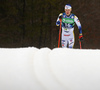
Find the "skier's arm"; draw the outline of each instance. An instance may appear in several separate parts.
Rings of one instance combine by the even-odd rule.
[[[82,34],[82,29],[81,24],[77,16],[74,16],[74,20],[79,30],[79,34]]]
[[[61,12],[58,17],[56,22],[56,26],[59,26],[60,24],[60,19],[61,19],[63,14]]]
[[[83,41],[82,29],[81,24],[77,16],[74,16],[74,20],[79,30],[79,39],[82,39]]]

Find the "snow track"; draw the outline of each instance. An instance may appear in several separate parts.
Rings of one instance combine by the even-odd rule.
[[[84,50],[60,48],[59,49],[57,48],[52,50],[48,48],[44,48],[38,49],[33,47],[31,48],[26,48],[8,49],[0,49],[0,90],[100,90],[100,50]]]

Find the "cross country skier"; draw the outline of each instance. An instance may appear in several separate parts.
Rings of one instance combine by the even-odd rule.
[[[74,28],[75,22],[79,30],[79,38],[81,42],[83,39],[82,31],[81,24],[77,16],[71,13],[72,9],[71,5],[70,4],[66,4],[68,5],[65,5],[65,13],[60,13],[57,20],[56,25],[59,26],[60,24],[60,18],[62,21],[61,25],[62,27],[62,36],[61,40],[62,38],[61,43],[63,48],[68,46],[68,48],[73,48],[74,46],[74,41],[75,43],[74,36]]]

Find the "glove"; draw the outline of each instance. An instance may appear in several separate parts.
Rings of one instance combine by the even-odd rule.
[[[79,40],[82,41],[83,41],[83,35],[81,33],[79,36]]]

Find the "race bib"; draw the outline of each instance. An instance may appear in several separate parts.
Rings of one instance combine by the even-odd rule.
[[[74,19],[70,18],[62,18],[62,21],[63,23],[72,24],[74,23]]]

